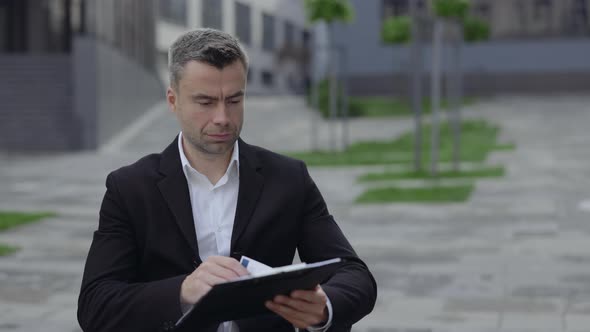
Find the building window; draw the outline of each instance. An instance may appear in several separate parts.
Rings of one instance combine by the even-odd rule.
[[[382,13],[384,17],[399,16],[409,14],[409,5],[408,0],[382,0]]]
[[[159,0],[159,14],[162,19],[169,22],[180,25],[187,26],[187,4],[186,0]]]
[[[262,84],[266,86],[271,86],[273,85],[274,77],[273,73],[269,71],[263,71],[261,72]]]
[[[488,20],[489,18],[490,20],[491,12],[490,3],[480,3],[476,5],[475,6],[475,15],[479,16],[480,18]]]
[[[254,70],[250,65],[247,72],[247,83],[251,83],[253,78],[254,72]]]
[[[382,0],[382,9],[381,7],[382,18],[385,19],[394,16],[410,15],[410,5],[409,0]],[[425,0],[410,0],[412,1],[416,1],[418,12],[424,13],[427,8]]]
[[[588,7],[588,3],[584,0],[575,0],[572,10],[572,16],[573,16],[571,24],[575,33],[582,33],[586,32],[586,34],[590,34],[590,27],[588,24],[588,14],[589,12]]]
[[[220,30],[222,29],[222,1],[216,0],[203,0],[202,5],[202,26],[205,27],[212,28]]]
[[[552,4],[551,0],[535,0],[534,3],[534,18],[537,20],[546,20],[549,16],[551,11],[552,5]]]
[[[235,14],[236,30],[236,34],[239,39],[243,44],[247,45],[251,45],[251,11],[249,6],[236,1],[235,6]]]
[[[302,31],[302,35],[303,47],[305,48],[309,48],[311,45],[311,34],[308,30],[304,30]]]
[[[263,13],[263,35],[262,46],[264,50],[270,51],[274,51],[275,47],[275,18],[271,15]]]
[[[284,39],[284,44],[288,46],[293,46],[294,44],[295,32],[295,28],[293,24],[287,21],[285,22]]]
[[[9,29],[8,22],[8,16],[6,12],[6,9],[0,6],[0,52],[8,50],[8,27]]]

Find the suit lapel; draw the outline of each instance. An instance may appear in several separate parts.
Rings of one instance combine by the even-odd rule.
[[[183,236],[195,254],[195,260],[200,261],[193,217],[187,181],[181,166],[180,155],[178,149],[178,136],[164,151],[161,156],[160,171],[165,177],[158,182],[158,187],[168,206],[174,216]]]
[[[238,241],[247,227],[262,191],[264,180],[263,176],[259,172],[261,166],[255,153],[249,145],[245,143],[240,138],[239,142],[240,166],[238,199],[231,241],[231,248],[232,252],[235,250],[237,241]]]

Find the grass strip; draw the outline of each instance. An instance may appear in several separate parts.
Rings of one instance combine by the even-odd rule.
[[[5,231],[11,228],[18,227],[18,226],[38,221],[44,218],[53,216],[56,214],[47,212],[35,213],[27,213],[7,211],[0,211],[0,231]],[[0,256],[3,256],[11,254],[17,251],[19,248],[2,244],[0,244]]]
[[[286,153],[295,158],[304,160],[310,166],[352,166],[402,163],[407,164],[413,162],[414,136],[413,132],[408,132],[393,140],[387,141],[369,141],[359,142],[351,145],[343,152],[329,152],[325,151]],[[505,150],[514,148],[513,144],[498,145],[496,141],[499,130],[497,126],[488,123],[482,120],[471,120],[462,122],[461,132],[460,161],[483,162],[491,151],[499,149]],[[440,128],[439,161],[448,162],[452,160],[453,154],[452,131],[445,122]],[[431,135],[431,127],[428,125],[423,127],[422,148],[422,159],[426,166],[430,161]]]
[[[413,115],[410,101],[405,99],[382,97],[351,97],[349,103],[349,112],[352,117],[408,117]],[[431,113],[432,107],[431,102],[429,98],[424,98],[422,104],[422,114],[427,115]],[[441,110],[446,111],[449,106],[447,99],[441,99]],[[470,98],[465,98],[463,105],[469,105],[474,103],[476,99]]]
[[[19,248],[11,246],[0,244],[0,256],[3,256],[11,254],[17,251]]]
[[[469,197],[475,186],[471,185],[451,186],[441,186],[414,188],[400,188],[396,187],[378,188],[369,189],[359,196],[356,201],[358,203],[380,203],[409,202],[432,203],[444,203],[465,202]]]
[[[416,171],[396,172],[391,172],[371,173],[358,177],[359,182],[381,181],[407,179],[423,179],[446,178],[470,178],[493,177],[502,177],[505,173],[505,169],[502,167],[489,167],[479,169],[454,171],[450,170],[448,171],[439,171],[437,176],[432,176],[430,172],[424,171],[414,172]]]
[[[2,231],[25,224],[37,221],[44,218],[54,216],[54,214],[45,212],[39,213],[32,213],[12,212],[0,211],[0,231]]]

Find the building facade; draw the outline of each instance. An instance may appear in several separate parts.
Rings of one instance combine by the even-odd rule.
[[[311,34],[306,28],[306,19],[302,1],[286,0],[159,0],[159,20],[157,26],[157,42],[159,70],[162,77],[167,79],[167,58],[169,45],[183,32],[200,27],[208,27],[222,30],[238,37],[249,55],[250,65],[248,76],[248,92],[253,94],[303,93],[309,83]]]
[[[533,39],[555,37],[590,36],[590,0],[470,0],[470,15],[477,17],[488,23],[491,29],[491,40],[514,39]],[[409,0],[381,0],[382,18],[409,14]],[[419,10],[425,13],[432,13],[432,2],[428,0],[411,0],[417,2]]]
[[[0,98],[0,150],[31,151],[94,149],[106,143],[163,95],[162,85],[156,73],[155,28],[156,9],[154,1],[136,0],[0,0]]]
[[[586,92],[590,90],[590,63],[587,58],[590,53],[590,33],[588,29],[588,0],[472,0],[471,14],[490,21],[491,37],[489,41],[465,44],[461,50],[461,67],[464,77],[464,88],[467,95],[480,95],[536,93]],[[409,96],[409,77],[412,61],[409,45],[388,45],[381,40],[381,31],[383,20],[392,15],[407,15],[409,8],[409,0],[350,0],[355,12],[355,20],[349,24],[336,24],[333,39],[336,44],[346,49],[348,55],[347,70],[351,93],[355,95],[386,95]],[[431,62],[431,41],[425,40],[424,51],[424,87],[428,87],[428,76]],[[422,13],[431,13],[431,2],[427,0],[417,0]],[[450,50],[446,47],[443,51],[443,70],[449,69]]]

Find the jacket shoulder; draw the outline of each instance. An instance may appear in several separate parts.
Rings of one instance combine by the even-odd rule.
[[[249,148],[251,148],[258,158],[264,167],[279,167],[283,168],[285,167],[295,169],[301,169],[302,167],[306,167],[303,161],[295,158],[271,151],[267,149],[257,146],[250,145]]]
[[[123,166],[113,171],[109,175],[109,177],[115,177],[117,180],[127,182],[126,183],[146,180],[152,178],[160,178],[158,170],[160,166],[160,162],[162,157],[161,153],[155,153],[143,157],[140,159],[128,165]]]

